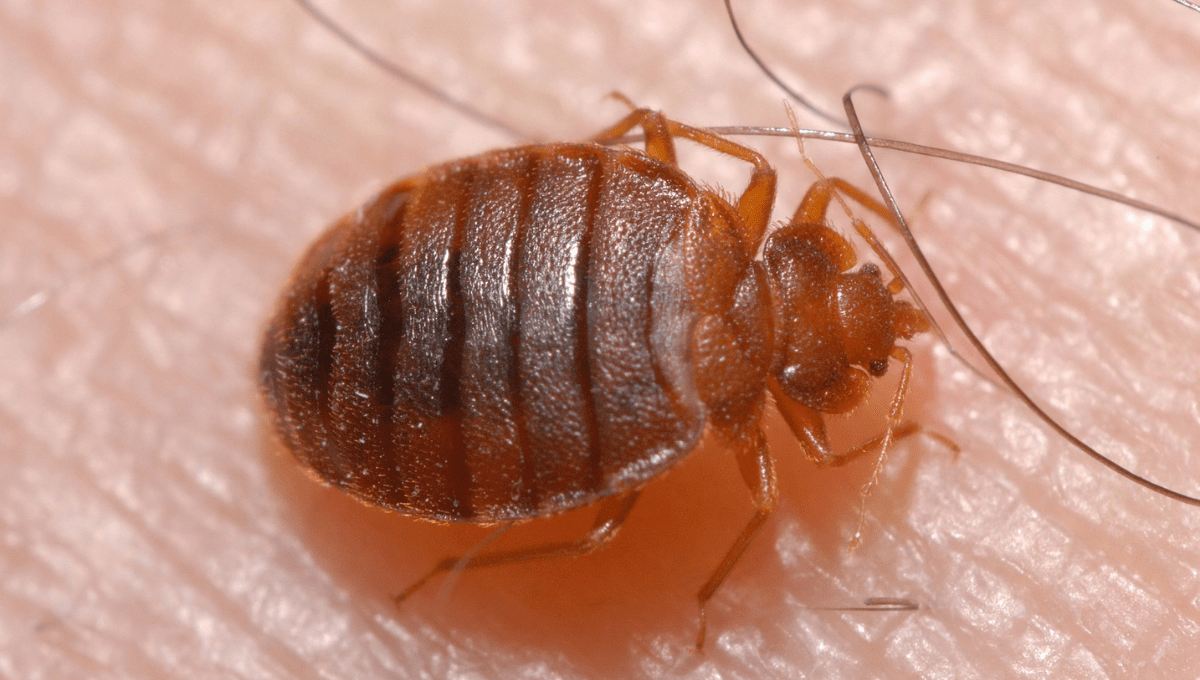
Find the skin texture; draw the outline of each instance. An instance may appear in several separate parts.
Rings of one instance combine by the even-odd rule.
[[[286,1],[85,4],[52,0],[1,4],[0,199],[6,234],[0,249],[0,530],[0,675],[14,677],[452,677],[1186,677],[1198,674],[1200,511],[1139,490],[1073,451],[1012,398],[980,381],[927,336],[911,343],[918,363],[907,415],[960,444],[960,457],[920,436],[898,444],[869,503],[862,548],[847,555],[869,462],[830,472],[806,464],[777,416],[767,420],[780,476],[780,507],[710,606],[708,650],[696,656],[694,594],[752,510],[731,456],[706,448],[648,489],[610,550],[586,558],[481,571],[427,587],[397,612],[388,599],[439,559],[474,547],[490,530],[428,525],[366,508],[303,477],[270,437],[255,394],[254,365],[263,321],[294,260],[326,225],[394,179],[431,163],[515,143],[370,67]],[[1194,179],[1200,175],[1200,16],[1170,2],[1037,3],[918,0],[895,12],[874,2],[743,3],[742,24],[767,58],[830,108],[849,85],[874,81],[892,90],[889,103],[862,98],[862,115],[871,131],[1043,167],[1200,218]],[[1200,493],[1197,381],[1200,377],[1200,236],[1163,220],[1027,180],[882,153],[886,172],[945,283],[1002,362],[1073,431],[1142,473],[1193,495]],[[465,4],[359,2],[332,7],[360,36],[474,104],[541,139],[582,139],[625,113],[603,95],[614,89],[691,124],[785,124],[777,93],[736,48],[718,3],[625,2]],[[790,142],[760,144],[782,172],[778,217],[790,213],[811,178]],[[511,531],[491,545],[520,545],[581,534],[592,520],[586,512]],[[738,192],[745,168],[681,146],[681,163]],[[852,151],[811,143],[808,150],[826,172],[869,183]],[[905,596],[921,604],[917,613],[828,612],[870,596]],[[880,407],[840,429],[843,447],[877,432]]]

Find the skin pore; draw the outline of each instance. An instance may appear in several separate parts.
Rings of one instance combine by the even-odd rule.
[[[432,584],[397,613],[388,600],[441,557],[472,549],[490,530],[428,525],[363,507],[304,478],[265,432],[252,374],[263,322],[295,259],[327,224],[389,182],[426,165],[516,143],[377,71],[285,0],[235,3],[10,4],[0,11],[8,133],[0,182],[7,235],[1,258],[0,460],[4,461],[0,675],[72,677],[770,677],[1195,676],[1200,512],[1139,490],[1070,449],[1008,396],[982,382],[925,335],[910,343],[918,363],[907,415],[962,447],[959,458],[920,436],[898,444],[869,505],[863,547],[846,555],[869,462],[830,472],[808,466],[776,416],[767,418],[780,475],[781,505],[710,607],[708,650],[694,655],[695,592],[752,509],[730,455],[708,447],[650,487],[611,549],[588,558],[473,572]],[[857,98],[868,132],[993,156],[1083,179],[1198,218],[1200,16],[1168,1],[1055,7],[1024,1],[921,0],[895,11],[874,2],[740,3],[741,27],[772,66],[835,114],[842,91],[864,81],[888,87],[892,99]],[[1200,328],[1199,236],[1166,221],[1024,179],[880,151],[889,181],[944,282],[983,338],[1030,392],[1085,440],[1152,479],[1195,495]],[[410,3],[351,1],[328,5],[365,41],[476,106],[542,140],[583,139],[625,113],[605,95],[614,89],[690,124],[786,124],[779,95],[738,49],[719,3],[622,2]],[[755,141],[782,173],[777,218],[788,214],[812,179],[790,140]],[[871,186],[854,149],[811,142],[806,148],[825,173]],[[680,144],[681,162],[701,177],[738,191],[745,168]],[[580,533],[592,510],[510,531],[496,544],[513,545]],[[824,611],[875,596],[906,596],[922,608],[910,613]],[[878,411],[837,429],[843,447],[878,432]]]

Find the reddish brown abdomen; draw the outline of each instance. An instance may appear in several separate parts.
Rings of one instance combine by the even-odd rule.
[[[706,420],[689,355],[697,314],[685,286],[684,234],[703,218],[697,187],[678,171],[631,152],[564,144],[518,148],[449,164],[393,186],[368,205],[335,225],[306,255],[269,328],[261,361],[263,386],[278,429],[292,452],[321,478],[375,504],[430,518],[484,522],[535,516],[565,510],[638,485],[670,466],[698,443]]]

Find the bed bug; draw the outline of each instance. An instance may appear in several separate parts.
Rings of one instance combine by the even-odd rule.
[[[871,201],[838,179],[820,182],[806,194],[790,223],[766,235],[777,183],[774,170],[759,153],[704,130],[681,124],[647,109],[636,109],[591,143],[523,146],[447,163],[396,183],[328,230],[303,257],[267,329],[261,357],[262,387],[280,437],[314,475],[367,503],[428,520],[492,524],[533,519],[596,503],[596,524],[583,540],[481,555],[470,564],[480,566],[593,551],[613,539],[644,486],[694,449],[708,428],[731,448],[754,499],[755,514],[698,594],[704,643],[704,606],[735,564],[777,500],[773,463],[758,422],[769,390],[808,456],[824,465],[845,462],[828,444],[822,416],[847,411],[865,400],[872,378],[884,375],[892,358],[903,362],[904,374],[893,400],[884,447],[898,423],[912,358],[896,341],[925,330],[925,319],[871,263],[858,268],[852,246],[823,222],[835,187]],[[753,164],[751,180],[735,203],[701,186],[677,167],[674,139],[684,138]],[[602,146],[639,126],[644,129],[646,152]],[[433,573],[451,568],[458,559],[448,559]]]
[[[518,226],[532,196],[529,169],[545,158],[636,158],[634,152],[557,144],[523,147],[441,166],[394,186],[334,227],[306,256],[270,330],[264,353],[264,388],[283,440],[317,477],[369,503],[432,520],[506,524],[593,504],[599,506],[593,530],[578,541],[473,556],[467,566],[478,567],[593,551],[612,539],[627,517],[641,487],[686,454],[698,439],[696,424],[714,431],[732,447],[757,505],[754,516],[699,593],[701,624],[697,645],[704,643],[704,606],[737,561],[775,502],[772,465],[756,423],[768,390],[809,456],[825,465],[843,461],[895,436],[911,363],[906,351],[894,343],[923,330],[922,316],[892,297],[903,286],[883,283],[879,270],[868,265],[853,273],[854,253],[836,232],[817,230],[819,243],[798,246],[849,288],[855,275],[873,291],[877,309],[852,316],[860,322],[893,317],[883,357],[855,365],[848,357],[838,370],[851,371],[838,387],[792,399],[784,382],[803,374],[799,361],[781,376],[784,329],[798,318],[779,314],[779,303],[812,302],[838,293],[814,284],[806,295],[783,301],[771,236],[762,266],[751,263],[772,205],[757,194],[773,195],[773,172],[755,152],[716,136],[640,110],[595,139],[607,143],[640,124],[646,128],[648,156],[715,209],[706,225],[721,225],[725,246],[706,245],[706,252],[730,256],[702,260],[733,268],[707,270],[703,286],[718,286],[698,298],[683,275],[684,288],[657,286],[664,262],[687,274],[687,251],[661,224],[646,231],[623,225],[622,240],[568,231],[568,239],[526,249]],[[623,361],[621,351],[602,355],[618,365],[604,377],[644,378],[649,391],[616,399],[593,379],[591,338],[579,329],[590,328],[593,299],[565,292],[591,279],[594,238],[629,259],[623,271],[642,272],[642,295],[610,296],[611,309],[641,309],[642,361]],[[884,436],[839,457],[827,450],[822,415],[860,402],[874,372],[886,370],[888,358],[902,359],[904,368]],[[672,138],[685,137],[750,162],[759,171],[736,205],[696,186],[675,167]],[[435,208],[448,218],[417,241],[436,245],[403,262],[402,235],[394,248],[385,247],[384,224],[403,223],[418,198],[433,190],[452,199]],[[433,352],[412,353],[411,347],[429,347],[388,331],[385,303],[401,291],[400,281],[416,280],[434,309],[423,312],[413,327],[440,337]],[[559,290],[562,315],[541,315],[540,335],[523,336],[522,314],[547,296],[521,295],[527,253],[560,264],[559,275],[539,278],[540,291]],[[510,221],[510,232],[478,229],[481,211],[468,209],[478,175],[509,177],[508,200],[495,206]],[[904,218],[836,180],[814,187],[787,228],[820,222],[833,186],[897,222]],[[527,464],[523,450],[538,438],[565,449],[565,438],[587,443],[589,454],[552,458],[550,466]],[[463,565],[459,558],[447,558],[396,599],[400,601],[435,575]],[[408,348],[405,372],[380,372],[379,355],[398,358],[401,347]],[[407,444],[384,452],[429,453],[414,460],[371,459],[399,437]],[[695,300],[724,300],[734,317],[716,321]],[[548,388],[530,393],[547,399],[541,412],[521,396],[521,386],[541,379]],[[687,324],[647,326],[665,304]],[[632,330],[604,346],[628,352],[640,342]],[[656,342],[667,338],[677,361],[655,361]],[[616,463],[617,475],[590,461],[592,446]],[[472,330],[499,352],[468,351]],[[590,204],[581,192],[561,203],[568,212]],[[1064,436],[1070,436],[1011,383],[1015,392]],[[468,407],[494,406],[469,427]],[[484,310],[485,323],[471,324],[467,309]],[[473,271],[484,286],[464,285],[463,271]],[[394,419],[400,395],[408,398],[402,422]],[[608,405],[608,421],[598,421],[596,403]],[[464,391],[462,377],[487,377]],[[679,328],[696,323],[690,345]],[[769,302],[771,314],[750,314]],[[768,319],[771,332],[754,336]],[[736,379],[703,382],[714,374]],[[504,446],[522,455],[495,454]],[[362,332],[340,335],[342,325]],[[292,357],[278,351],[291,343]],[[1093,457],[1100,455],[1071,437]]]

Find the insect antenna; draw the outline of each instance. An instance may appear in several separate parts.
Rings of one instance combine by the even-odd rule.
[[[532,141],[533,137],[501,120],[489,115],[465,102],[452,96],[428,81],[412,73],[368,46],[335,20],[308,0],[295,0],[299,6],[315,20],[352,49],[383,71],[480,124],[500,131],[518,142]]]
[[[1042,180],[1152,213],[1200,232],[1200,224],[1154,205],[1050,173],[970,154],[900,141],[866,136],[856,114],[851,98],[854,90],[866,88],[882,92],[877,86],[861,86],[851,90],[842,98],[852,133],[784,128],[712,127],[717,134],[736,135],[795,136],[856,144],[908,246],[957,326],[961,328],[971,344],[1008,389],[1058,434],[1089,456],[1132,482],[1180,502],[1200,506],[1200,498],[1185,495],[1157,484],[1128,470],[1100,453],[1067,430],[1042,409],[1009,375],[968,326],[936,276],[912,234],[887,185],[872,152],[872,147],[886,148],[997,169]],[[533,138],[524,132],[469,105],[384,57],[361,41],[308,0],[295,0],[302,9],[346,44],[384,71],[482,125],[501,131],[517,141],[527,141]],[[741,46],[767,77],[800,105],[826,120],[842,126],[842,122],[821,110],[785,83],[773,72],[749,45],[736,22],[730,0],[724,0],[731,26]],[[1180,4],[1200,12],[1200,6],[1185,0],[1174,0]],[[624,143],[641,139],[640,135],[611,141]],[[948,343],[951,353],[962,359],[961,355]],[[968,362],[963,362],[982,375]],[[946,337],[937,329],[944,342]]]
[[[887,138],[863,135],[872,148],[883,148],[955,162],[985,167],[1027,177],[1056,185],[1153,214],[1200,233],[1200,223],[1159,206],[1063,176],[1029,167],[964,152]],[[798,137],[843,143],[858,144],[854,133],[787,127],[760,126],[713,126],[706,129],[718,134],[733,136]],[[632,135],[615,141],[625,143],[639,141],[643,138],[639,135]]]
[[[1037,404],[1015,381],[989,351],[970,328],[942,285],[915,239],[886,182],[859,120],[852,99],[854,93],[858,88],[853,88],[844,95],[843,102],[857,145],[887,207],[900,227],[902,236],[926,277],[958,327],[963,331],[972,347],[978,351],[986,363],[1012,393],[1058,434],[1084,453],[1114,472],[1139,485],[1174,500],[1195,506],[1200,506],[1200,499],[1180,493],[1151,481],[1131,471],[1105,456],[1081,440],[1060,424]]]
[[[978,369],[955,351],[951,342],[905,273],[888,250],[864,221],[853,213],[839,189],[833,196],[851,221],[855,231],[867,244],[910,298],[920,311],[929,326],[953,355],[983,379],[993,382],[991,378]],[[879,450],[868,479],[861,490],[857,524],[849,546],[851,553],[861,545],[866,519],[867,501],[880,481],[891,445],[904,435],[890,427],[879,439]],[[794,135],[798,150],[805,163],[821,183],[831,182],[806,152],[803,135]],[[900,226],[882,206],[868,202],[861,204],[886,220],[899,232]],[[960,450],[957,444],[946,438],[931,432],[924,432],[940,441],[957,455]],[[784,106],[792,128],[799,128],[791,106],[785,101]],[[867,608],[877,608],[868,603]]]
[[[1003,385],[1057,433],[1087,455],[1128,480],[1167,497],[1191,505],[1200,506],[1200,499],[1180,493],[1155,483],[1131,471],[1100,453],[1071,433],[1040,407],[1010,376],[969,327],[937,277],[916,241],[887,184],[872,151],[875,146],[992,168],[1027,176],[1150,212],[1200,232],[1200,224],[1159,207],[1057,175],[979,156],[895,140],[868,137],[863,130],[852,101],[853,93],[863,88],[886,96],[887,92],[875,85],[859,85],[843,95],[843,104],[851,130],[850,134],[826,131],[782,128],[758,128],[732,127],[712,128],[720,134],[742,134],[822,139],[856,144],[904,240],[952,318]],[[789,96],[827,120],[834,119],[815,108],[778,78],[747,44],[735,20],[729,0],[724,0],[731,25],[743,48],[759,66],[763,73]],[[961,356],[947,340],[940,327],[934,324],[934,329],[953,355],[978,374],[994,382]],[[928,318],[932,318],[908,281],[902,278],[904,284]],[[1200,11],[1200,6],[1186,0],[1174,0],[1187,7]]]

